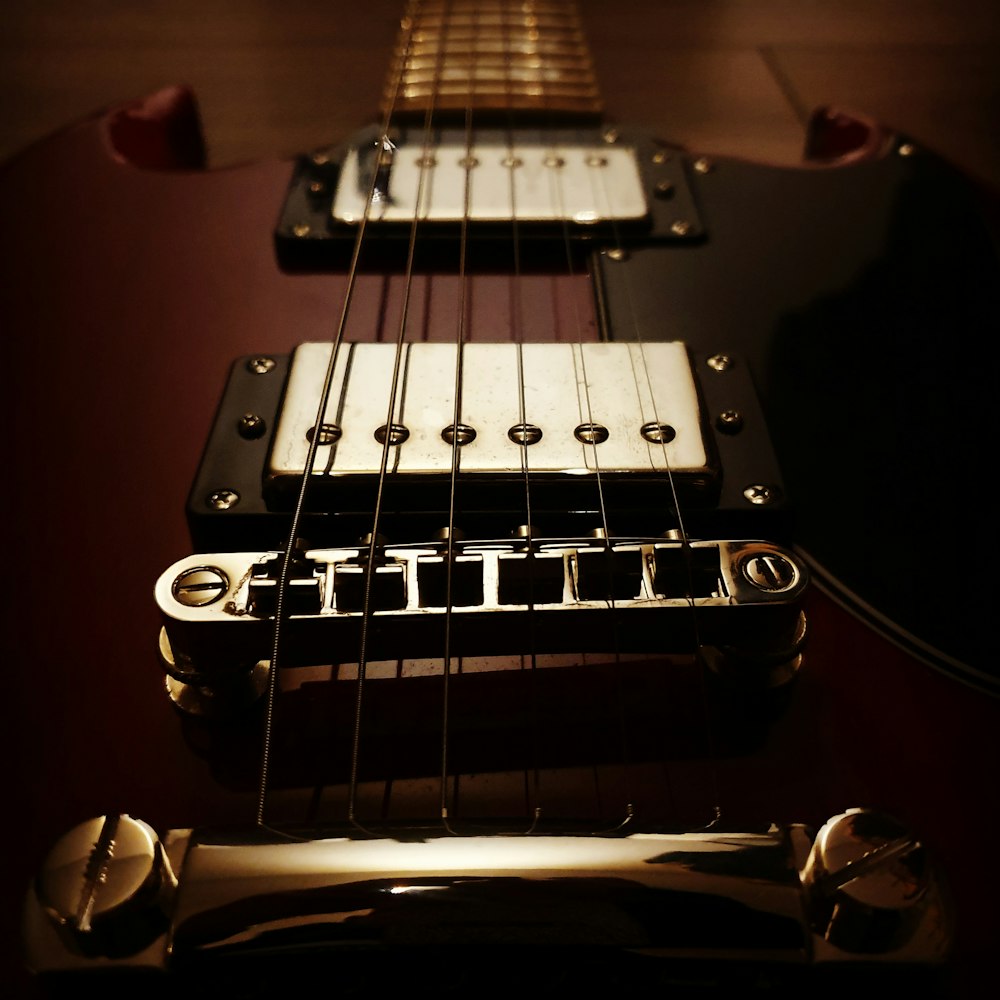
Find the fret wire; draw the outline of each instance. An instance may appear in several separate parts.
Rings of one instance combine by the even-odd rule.
[[[502,28],[514,28],[570,30],[580,34],[579,25],[575,19],[563,16],[543,15],[524,15],[520,16],[500,14],[478,19],[468,16],[459,16],[447,18],[424,15],[415,19],[415,30],[417,34],[426,30],[430,31],[456,27],[479,30]]]
[[[484,80],[463,86],[446,82],[436,87],[432,85],[406,85],[400,90],[404,99],[418,100],[435,94],[445,98],[459,98],[466,95],[472,98],[491,96],[502,97],[509,92],[494,81]],[[524,81],[515,88],[509,88],[512,97],[538,97],[543,95],[549,97],[575,99],[584,102],[592,103],[596,98],[596,92],[589,87],[552,84],[546,81],[535,83]]]
[[[423,8],[413,16],[414,27],[419,27],[422,23],[452,19],[462,21],[470,21],[477,10],[481,12],[484,22],[488,23],[498,20],[522,23],[527,20],[552,19],[575,24],[579,24],[579,17],[569,8],[564,5],[534,5],[529,9],[509,4],[457,4],[457,12],[447,18],[442,8],[430,6]]]
[[[435,111],[440,112],[449,112],[462,111],[470,102],[474,110],[481,112],[517,111],[534,113],[548,111],[552,105],[546,102],[546,94],[514,96],[502,104],[492,95],[470,101],[468,97],[444,97],[435,102]],[[599,113],[601,105],[593,100],[585,99],[569,99],[561,97],[557,100],[559,113],[570,115],[580,115],[588,117]],[[398,109],[401,114],[422,112],[427,108],[427,101],[423,98],[405,98],[400,100]]]
[[[437,78],[451,81],[470,78],[473,74],[475,80],[493,80],[564,82],[568,85],[590,86],[588,75],[583,71],[527,66],[523,67],[479,66],[472,69],[469,64],[458,63],[450,65],[438,78],[431,69],[407,69],[404,74],[403,85],[417,85],[432,82]]]
[[[446,55],[457,53],[504,55],[508,50],[498,41],[477,36],[475,37],[450,39],[441,44],[440,40],[428,41],[416,43],[410,51],[415,56],[437,55],[443,48]],[[590,60],[587,47],[582,42],[538,40],[526,39],[513,47],[512,51],[517,55],[523,54],[541,56],[572,56]]]
[[[401,75],[400,111],[422,111],[431,87],[441,80],[441,101],[436,110],[452,113],[464,106],[459,99],[467,97],[475,111],[539,111],[542,103],[553,113],[597,115],[602,108],[592,62],[576,8],[572,3],[522,2],[455,0],[450,3],[429,1],[424,4],[412,4],[407,15],[413,39],[405,57],[397,46],[393,66]],[[498,80],[497,70],[501,70],[505,85],[493,87],[489,82]],[[470,64],[481,62],[483,68],[470,73]],[[468,79],[468,86],[462,92],[457,81]],[[434,79],[428,79],[427,70],[437,67]],[[517,86],[505,86],[509,77]]]
[[[491,54],[479,54],[475,61],[478,66],[492,69],[503,70],[511,66],[545,69],[549,68],[554,70],[576,72],[590,76],[593,72],[592,64],[585,58],[574,56],[550,56],[544,60],[536,54],[520,53],[507,58]],[[435,60],[425,56],[408,58],[402,63],[405,71],[416,70],[422,71],[436,69]],[[471,58],[467,60],[457,59],[449,59],[449,67],[465,68],[473,62]],[[398,69],[401,62],[397,61],[393,66]]]

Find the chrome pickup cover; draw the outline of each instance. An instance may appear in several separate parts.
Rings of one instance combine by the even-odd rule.
[[[423,221],[456,223],[467,217],[474,222],[563,222],[588,225],[610,220],[639,220],[649,213],[633,146],[610,146],[599,139],[589,143],[559,141],[558,135],[532,142],[530,134],[513,143],[478,139],[469,149],[459,135],[452,141],[435,142],[426,150],[419,134],[396,145],[385,140],[370,216],[371,221],[409,223],[416,216]],[[370,194],[378,140],[364,148],[352,147],[344,159],[332,208],[333,219],[343,224],[361,221]]]
[[[710,470],[696,387],[686,347],[678,342],[525,344],[468,343],[462,349],[460,427],[466,429],[457,449],[462,477],[490,476],[492,489],[500,478],[516,477],[523,489],[524,476],[567,478],[598,471],[607,476],[662,476],[668,470],[688,485],[697,480],[706,488]],[[315,478],[374,477],[381,468],[386,421],[393,385],[395,344],[346,344],[338,355],[313,472]],[[455,390],[459,351],[454,343],[412,343],[404,345],[392,419],[399,441],[390,448],[389,468],[395,477],[444,477],[450,475],[454,453],[449,430],[455,422]],[[290,477],[301,479],[332,348],[331,343],[306,343],[295,349],[267,474],[272,485]],[[524,423],[535,429],[529,436],[517,430]]]

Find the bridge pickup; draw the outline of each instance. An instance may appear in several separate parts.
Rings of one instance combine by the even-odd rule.
[[[656,537],[679,527],[678,504],[690,538],[785,538],[788,527],[785,492],[747,366],[739,357],[692,354],[683,342],[499,343],[475,340],[462,346],[430,339],[403,344],[392,419],[387,419],[396,359],[392,344],[346,341],[338,351],[326,406],[317,422],[321,390],[333,347],[328,343],[302,343],[291,356],[250,356],[235,363],[189,499],[188,516],[194,548],[202,551],[268,549],[284,546],[313,440],[317,444],[302,513],[301,533],[314,546],[350,545],[369,532],[377,496],[382,496],[378,531],[397,542],[421,542],[449,523],[455,456],[455,524],[468,537],[507,538],[525,523],[530,490],[531,522],[536,537],[580,537],[605,522],[614,535]],[[454,391],[459,357],[462,361],[462,405],[456,422]],[[387,439],[387,474],[380,474]]]
[[[808,574],[795,555],[770,543],[754,541],[674,541],[647,539],[614,539],[610,544],[581,539],[453,542],[450,574],[447,542],[380,547],[369,582],[367,547],[309,550],[289,585],[285,608],[286,666],[328,663],[332,651],[356,653],[367,609],[369,659],[440,656],[447,615],[452,655],[504,655],[523,651],[529,627],[537,652],[620,651],[652,653],[690,650],[695,642],[729,647],[747,644],[789,648]],[[161,576],[155,592],[173,652],[205,668],[255,662],[268,657],[281,558],[277,553],[244,552],[197,555],[176,563]],[[215,592],[186,590],[184,581],[209,575],[220,582]]]

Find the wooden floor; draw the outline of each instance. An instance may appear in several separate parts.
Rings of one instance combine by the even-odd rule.
[[[795,161],[800,151],[803,118],[814,105],[830,103],[862,110],[913,135],[976,174],[1000,182],[1000,4],[994,0],[598,0],[580,0],[609,116],[654,126],[664,137],[703,151]],[[0,15],[0,82],[5,96],[0,114],[0,160],[53,130],[117,100],[140,96],[166,83],[189,82],[199,94],[212,165],[218,166],[300,151],[339,138],[371,117],[404,0],[144,0],[5,0]]]

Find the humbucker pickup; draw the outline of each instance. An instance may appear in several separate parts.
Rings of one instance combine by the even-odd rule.
[[[363,219],[383,237],[369,252],[405,251],[409,230],[417,219],[422,239],[452,238],[463,224],[480,253],[494,245],[503,254],[514,227],[526,258],[536,246],[550,253],[590,245],[595,238],[632,239],[691,244],[705,238],[705,230],[690,182],[688,158],[659,144],[640,130],[579,128],[519,129],[515,141],[505,129],[478,128],[471,148],[462,129],[436,129],[430,137],[421,129],[403,126],[383,135],[377,127],[363,130],[342,145],[319,150],[298,160],[274,238],[283,266],[316,266],[343,260],[349,254]]]
[[[783,538],[787,508],[780,474],[746,364],[731,356],[692,355],[681,342],[493,343],[414,342],[402,345],[392,418],[387,420],[396,360],[392,344],[347,342],[340,347],[323,416],[316,420],[331,344],[303,343],[292,356],[258,356],[238,360],[233,369],[188,503],[188,518],[196,549],[283,548],[312,440],[317,440],[300,530],[313,546],[350,545],[369,531],[377,494],[381,497],[379,532],[395,542],[422,541],[448,525],[453,490],[456,527],[479,538],[506,537],[526,523],[529,506],[533,533],[554,537],[581,536],[601,526],[613,534],[653,537],[680,527],[679,506],[687,538]],[[455,417],[456,374],[462,383],[459,416]]]

